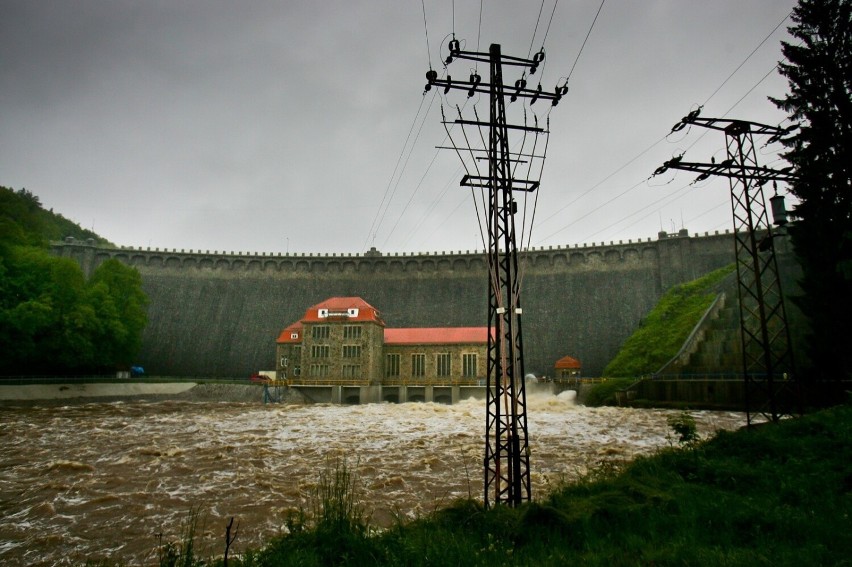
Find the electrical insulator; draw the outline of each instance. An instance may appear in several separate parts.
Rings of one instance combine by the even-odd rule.
[[[534,104],[538,99],[542,92],[542,87],[540,83],[539,82],[537,89],[530,102],[530,105]]]
[[[516,101],[521,90],[525,89],[527,82],[522,78],[515,81],[515,85],[516,91],[510,98],[510,102],[514,102]]]
[[[530,73],[531,75],[535,73],[537,69],[539,64],[544,61],[545,55],[543,50],[538,51],[533,57],[533,63],[530,68]]]
[[[475,72],[470,75],[470,81],[471,87],[468,92],[468,97],[472,97],[476,90],[476,88],[481,82],[481,77]]]

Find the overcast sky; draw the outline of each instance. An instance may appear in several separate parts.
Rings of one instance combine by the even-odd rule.
[[[537,75],[548,90],[572,71],[568,94],[556,108],[541,103],[530,108],[543,119],[550,109],[550,136],[531,240],[534,247],[655,238],[659,230],[722,231],[732,226],[727,180],[720,178],[690,185],[695,176],[682,171],[646,180],[662,162],[690,147],[685,159],[696,162],[724,156],[724,134],[695,128],[665,137],[675,122],[702,103],[705,115],[777,124],[786,118],[766,98],[785,94],[787,82],[774,71],[790,19],[776,29],[795,4],[793,0],[606,0],[581,54],[581,47],[601,4],[598,0],[545,2],[534,38],[541,2],[484,1],[480,20],[480,2],[465,0],[450,0],[242,1],[0,0],[0,185],[33,191],[45,205],[120,245],[165,248],[290,253],[360,253],[374,246],[385,253],[477,249],[483,248],[470,189],[459,187],[462,172],[457,154],[434,147],[448,144],[439,113],[465,104],[466,93],[423,93],[429,63],[440,72],[452,31],[469,51],[500,43],[504,54],[525,57],[545,45],[546,65]],[[488,117],[488,99],[475,97],[464,109]],[[467,77],[472,64],[454,61],[447,71],[457,78]],[[773,146],[761,150],[761,164],[780,166]],[[519,77],[507,69],[506,83]]]

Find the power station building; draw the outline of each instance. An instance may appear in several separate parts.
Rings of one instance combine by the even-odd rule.
[[[308,308],[303,318],[282,330],[277,340],[276,355],[276,377],[296,384],[327,383],[340,383],[364,385],[445,384],[485,384],[487,369],[487,327],[388,328],[377,309],[359,297],[333,297]]]

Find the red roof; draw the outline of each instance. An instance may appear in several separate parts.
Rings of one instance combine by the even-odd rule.
[[[374,322],[385,325],[378,310],[359,297],[333,297],[308,308],[301,322],[306,323],[317,323],[331,321]]]
[[[438,344],[481,344],[487,342],[488,334],[488,327],[457,327],[453,328],[386,328],[384,332],[384,344],[399,345]]]
[[[557,361],[554,366],[555,369],[581,369],[581,365],[580,361],[574,358],[569,356],[565,356]]]
[[[283,329],[276,341],[278,343],[300,343],[302,339],[303,327],[301,322],[297,322]]]

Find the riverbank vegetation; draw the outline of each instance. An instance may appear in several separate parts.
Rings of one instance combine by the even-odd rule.
[[[500,506],[487,510],[474,500],[459,501],[431,515],[378,532],[370,528],[368,510],[359,504],[369,496],[362,493],[354,470],[338,462],[327,467],[312,496],[313,505],[287,518],[288,532],[258,550],[239,550],[238,543],[231,547],[229,565],[240,567],[338,565],[602,565],[842,565],[852,554],[852,406],[842,406],[799,418],[733,432],[723,432],[705,443],[696,438],[688,414],[672,419],[672,448],[625,464],[603,464],[580,481],[568,483],[516,509]],[[160,557],[173,558],[161,565],[223,565],[223,558],[202,561],[176,547]]]
[[[691,282],[675,286],[665,294],[624,344],[616,356],[604,369],[603,375],[609,377],[637,377],[655,372],[675,356],[701,318],[712,303],[718,293],[723,281],[734,272],[734,264],[719,269]]]
[[[0,186],[0,349],[4,354],[0,359],[0,375],[69,374],[111,372],[132,365],[141,345],[141,335],[147,320],[145,309],[147,302],[138,271],[115,260],[108,260],[98,266],[87,281],[77,261],[52,255],[48,249],[48,242],[67,236],[93,238],[100,243],[106,242],[60,215],[44,210],[37,196],[24,189],[17,191]]]

